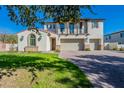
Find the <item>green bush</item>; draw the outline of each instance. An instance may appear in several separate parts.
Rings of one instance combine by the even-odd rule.
[[[118,50],[118,48],[114,48],[111,50]]]
[[[119,50],[122,51],[124,51],[124,48],[120,48]]]
[[[86,48],[83,50],[87,51],[90,51],[90,48]]]
[[[55,52],[60,52],[60,50],[58,49],[56,49]]]

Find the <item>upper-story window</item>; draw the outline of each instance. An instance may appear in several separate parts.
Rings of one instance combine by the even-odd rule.
[[[63,33],[65,30],[65,25],[66,24],[62,23],[60,25],[60,31]]]
[[[98,26],[99,26],[97,21],[95,20],[96,21],[92,21],[92,28],[98,28]]]
[[[53,24],[53,29],[56,29],[56,24]]]
[[[111,36],[109,36],[109,39],[111,39]]]
[[[118,44],[122,44],[122,42],[118,42]]]
[[[74,33],[74,23],[70,23],[69,25],[70,33]]]
[[[124,33],[120,33],[120,36],[121,38],[124,37]]]
[[[107,40],[108,40],[107,36],[106,39]]]
[[[52,25],[50,24],[48,24],[47,27],[47,29],[52,29]]]
[[[83,22],[80,22],[80,33],[82,33],[82,30]]]

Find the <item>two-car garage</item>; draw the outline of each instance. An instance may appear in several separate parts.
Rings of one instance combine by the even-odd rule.
[[[61,39],[61,50],[84,50],[84,40],[82,39]]]
[[[85,46],[84,41],[84,39],[61,39],[61,43],[60,41],[61,45],[61,50],[64,50],[69,51],[71,50],[76,51],[80,51],[78,50],[82,51],[81,50],[83,51]],[[89,46],[90,46],[90,50],[99,50],[102,49],[98,46],[100,46],[100,39],[90,39]]]

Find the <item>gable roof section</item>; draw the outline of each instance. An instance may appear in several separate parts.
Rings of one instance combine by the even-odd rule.
[[[22,33],[30,30],[23,30],[17,33],[16,34]],[[39,31],[45,32],[47,31],[44,31],[40,29]]]
[[[119,33],[124,32],[124,30],[121,30],[121,31],[110,33],[112,34],[107,34],[103,36],[107,36]]]
[[[41,29],[37,29],[41,32],[48,33],[57,34],[55,32],[46,30]],[[28,30],[22,30],[21,32],[15,33],[17,34],[22,33],[26,31],[30,31]]]

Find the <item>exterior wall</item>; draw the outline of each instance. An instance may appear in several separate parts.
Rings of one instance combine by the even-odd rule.
[[[104,49],[109,50],[113,50],[114,48],[117,49],[118,47],[118,43],[116,42],[112,43],[104,43]]]
[[[99,21],[95,20],[98,22],[98,28],[92,28],[92,24],[93,20],[89,20],[85,21],[81,21],[82,23],[82,29],[80,32],[80,23],[75,23],[74,26],[74,34],[70,34],[69,26],[69,22],[64,23],[65,25],[65,30],[62,34],[60,31],[60,26],[57,22],[56,25],[56,29],[55,29],[56,31],[57,29],[56,34],[58,34],[56,37],[56,47],[60,49],[61,47],[61,39],[84,39],[84,42],[85,48],[90,48],[92,49],[91,45],[92,47],[93,43],[92,46],[90,43],[90,39],[95,39],[93,40],[98,39],[99,41],[99,42],[98,46],[102,48],[99,49],[103,49],[103,40],[104,42],[103,37],[103,21]],[[50,23],[46,24],[44,28],[48,30],[50,30],[46,28],[46,25],[50,25],[48,24]],[[86,28],[87,26],[87,30]],[[87,34],[89,35],[86,35]],[[86,39],[88,40],[85,40]]]
[[[46,51],[50,51],[51,49],[51,41],[50,37],[47,36],[46,39]],[[45,40],[44,39],[44,41],[45,41]]]
[[[1,41],[0,44],[0,51],[5,51],[6,49],[6,44],[3,44]]]
[[[120,48],[124,48],[124,44],[118,44],[118,42],[113,42],[109,43],[105,43],[104,45],[104,49],[109,50],[117,49],[118,51]]]
[[[99,27],[97,28],[92,28],[92,21],[89,21],[88,24],[88,28],[89,38],[97,38],[95,39],[100,38],[104,39],[103,38],[103,22],[99,21],[98,23]]]
[[[112,43],[117,42],[120,44],[124,44],[124,31],[123,32],[119,32],[114,34],[106,35],[104,37],[104,42],[109,43],[107,42],[112,42],[110,43],[114,42]],[[120,37],[120,33],[122,33],[123,35],[123,37]],[[111,39],[109,39],[109,36],[111,36]],[[107,38],[107,39],[106,40],[106,38]]]
[[[119,46],[118,44],[118,48],[124,48],[124,44],[120,44]]]
[[[36,37],[36,47],[38,47],[38,51],[46,51],[50,50],[48,46],[49,46],[49,43],[47,42],[49,38],[48,37],[47,33],[43,32],[40,32],[42,37],[41,38],[40,42],[39,40],[38,42],[39,35],[35,33],[37,32],[32,32],[27,30],[28,31],[24,31],[17,34],[18,36],[18,51],[24,51],[25,47],[29,46],[28,41],[28,37],[30,34],[34,34]],[[22,41],[20,40],[23,35],[23,40]]]
[[[87,21],[87,27],[89,28],[87,30],[89,31],[87,33],[89,33],[90,38],[103,38],[103,21],[97,21],[99,26],[98,28],[92,28],[92,23],[93,21],[92,20]],[[85,30],[86,30],[86,22],[85,21],[80,21],[83,22],[83,25],[82,25],[82,34],[80,33],[80,27],[79,27],[79,23],[76,23],[74,24],[74,35],[77,35],[78,36],[78,35],[85,35],[86,33],[85,33]],[[61,32],[60,32],[60,25],[57,23],[53,25],[56,25],[56,29],[51,29],[51,30],[58,30],[56,31],[56,34],[60,34],[60,36],[63,36],[63,34],[67,34],[70,35],[69,31],[70,32],[70,30],[69,30],[69,22],[64,23],[65,24],[65,31],[63,32],[63,34],[61,34]],[[52,24],[49,24],[50,23],[44,25],[44,30],[50,30],[50,29],[45,28],[47,27],[46,25],[52,25]],[[71,34],[71,37],[73,34]],[[66,37],[66,35],[64,35]]]
[[[101,45],[100,47],[101,43],[100,45],[101,41],[100,39],[90,39],[90,50],[101,50]]]
[[[6,51],[17,51],[17,44],[6,44]]]
[[[5,43],[0,43],[0,51],[17,51],[17,44],[9,44],[7,43],[3,44]]]
[[[99,39],[100,40],[99,43],[99,45],[100,43],[99,48],[100,46],[102,51],[104,48],[104,32],[103,34],[104,30],[104,23],[101,21],[98,22],[99,27],[97,28],[92,28],[88,29],[89,35],[90,33],[89,38],[92,39]],[[90,22],[90,26],[91,28],[91,24]]]

